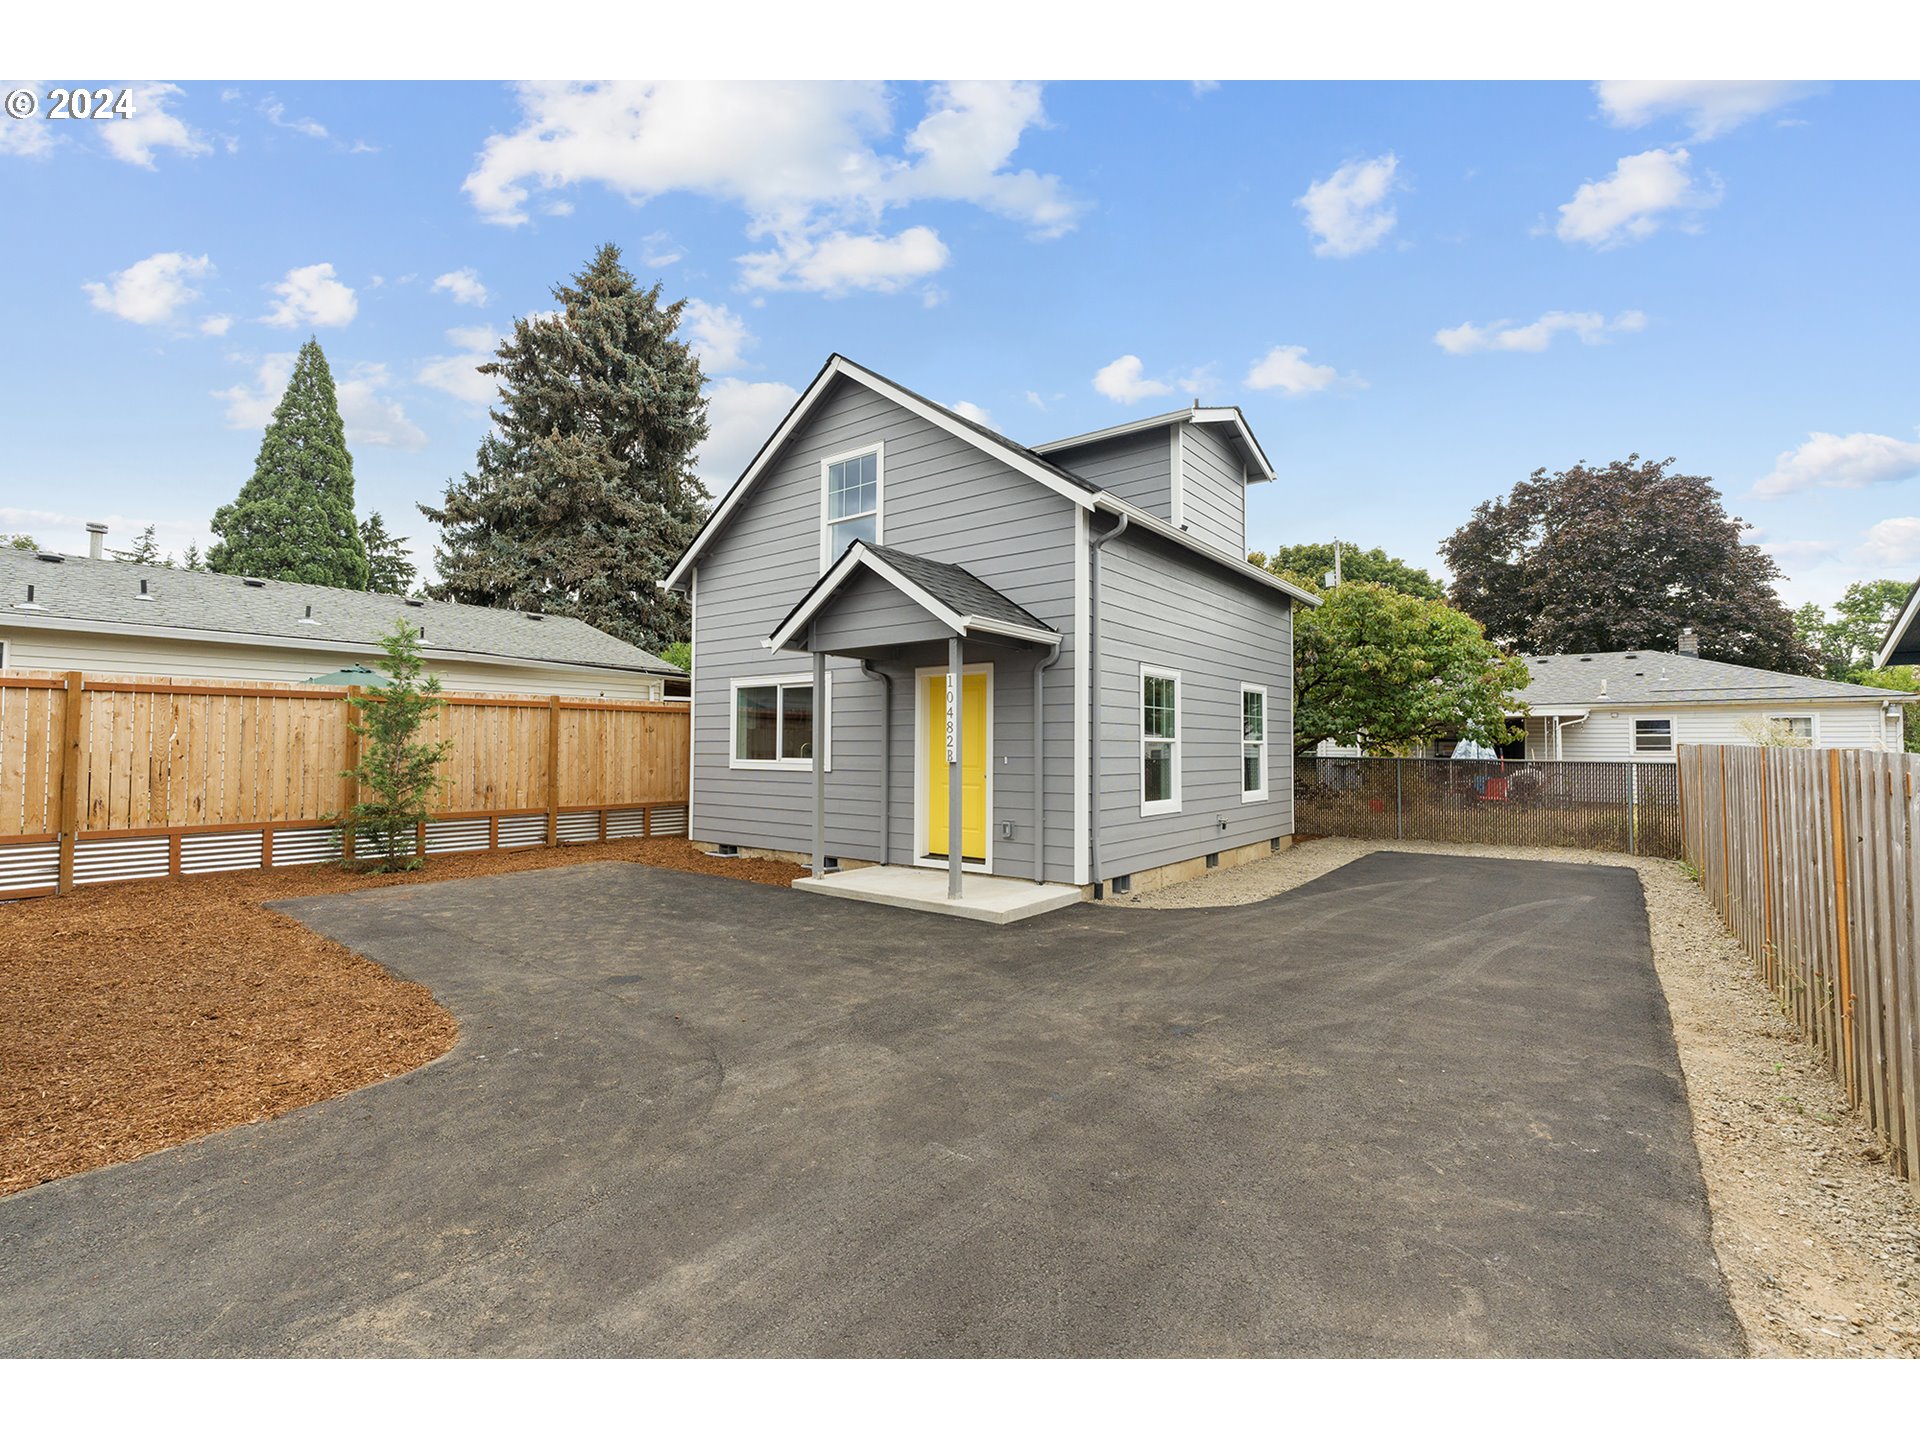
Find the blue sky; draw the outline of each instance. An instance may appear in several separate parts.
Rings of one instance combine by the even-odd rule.
[[[148,520],[177,549],[243,484],[293,349],[316,333],[341,383],[362,504],[429,552],[432,528],[412,510],[465,468],[487,423],[472,364],[514,317],[550,307],[547,289],[611,238],[638,273],[698,302],[690,324],[709,361],[715,424],[702,472],[723,489],[828,353],[837,349],[940,401],[977,407],[996,428],[1030,443],[1201,400],[1243,405],[1282,477],[1254,493],[1249,540],[1259,548],[1337,534],[1436,568],[1439,539],[1532,469],[1641,453],[1711,475],[1788,571],[1787,598],[1831,601],[1850,579],[1920,573],[1920,298],[1912,262],[1920,202],[1920,90],[1911,85],[1251,84],[507,86],[503,85],[182,83],[138,85],[132,121],[0,120],[5,348],[0,360],[0,527],[79,549],[86,518],[110,518],[117,540]]]

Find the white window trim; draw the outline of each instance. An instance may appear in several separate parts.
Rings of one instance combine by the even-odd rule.
[[[1140,669],[1140,684],[1135,693],[1139,743],[1135,782],[1141,790],[1140,813],[1143,818],[1181,813],[1182,804],[1182,767],[1184,738],[1183,701],[1184,681],[1179,671],[1142,662]],[[1171,679],[1175,686],[1174,725],[1171,765],[1173,776],[1172,797],[1166,800],[1149,801],[1144,794],[1144,764],[1149,737],[1146,733],[1144,683],[1149,678]]]
[[[744,770],[774,770],[812,772],[812,758],[784,758],[772,760],[743,759],[737,754],[738,738],[738,691],[742,688],[813,686],[813,677],[809,672],[766,676],[742,676],[731,679],[729,692],[728,729],[729,768]],[[830,671],[827,676],[825,717],[826,721],[825,770],[832,771],[832,709],[833,675]]]
[[[1241,739],[1236,761],[1240,765],[1241,803],[1254,803],[1269,800],[1270,794],[1269,744],[1270,720],[1267,686],[1244,684],[1240,685],[1241,703],[1240,723]],[[1261,784],[1256,791],[1245,790],[1244,763],[1244,748],[1247,743],[1244,732],[1245,698],[1250,692],[1261,696],[1262,738],[1257,743],[1260,748],[1260,768]]]
[[[1635,759],[1646,758],[1656,760],[1662,759],[1671,760],[1676,758],[1678,741],[1676,717],[1670,715],[1629,715],[1629,753]],[[1640,723],[1665,721],[1668,726],[1668,747],[1664,750],[1644,750],[1639,746],[1638,727]]]
[[[885,464],[883,440],[825,457],[820,461],[820,571],[823,575],[841,556],[831,548],[832,525],[866,514],[843,517],[838,521],[829,521],[829,473],[833,465],[871,455],[875,457],[875,480],[876,488],[874,516],[875,544],[884,544]]]
[[[1768,713],[1763,718],[1768,721],[1786,721],[1804,719],[1810,722],[1809,741],[1810,746],[1817,748],[1820,742],[1820,715],[1814,711],[1786,712]]]

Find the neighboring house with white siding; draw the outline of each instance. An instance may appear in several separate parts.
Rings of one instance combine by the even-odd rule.
[[[1531,677],[1522,697],[1526,704],[1524,758],[1531,760],[1670,760],[1678,743],[1756,744],[1754,730],[1778,720],[1815,747],[1903,750],[1902,707],[1920,696],[1703,659],[1695,654],[1639,651],[1524,657]]]
[[[448,690],[661,700],[667,680],[683,673],[668,662],[575,619],[123,562],[100,558],[0,549],[0,668],[159,676],[198,681],[297,682],[353,665],[378,662],[380,635],[400,619],[420,630],[427,668]]]
[[[693,599],[692,837],[721,850],[805,856],[822,873],[836,863],[894,866],[903,882],[961,886],[969,874],[1117,890],[1269,851],[1292,834],[1292,616],[1317,598],[1246,562],[1246,488],[1274,475],[1238,409],[1195,407],[1028,449],[837,355],[824,366],[663,583]]]

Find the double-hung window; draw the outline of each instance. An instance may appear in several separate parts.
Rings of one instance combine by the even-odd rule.
[[[871,544],[880,544],[883,471],[883,448],[877,446],[866,451],[830,458],[822,463],[823,504],[822,570],[838,560],[852,541],[864,540]]]
[[[1177,813],[1180,809],[1181,771],[1180,680],[1179,672],[1143,666],[1141,673],[1141,815]]]
[[[1779,715],[1767,716],[1768,720],[1784,727],[1787,733],[1795,739],[1811,745],[1817,736],[1814,717],[1810,715]]]
[[[1242,802],[1262,801],[1268,798],[1266,710],[1267,693],[1265,687],[1241,685],[1242,731],[1241,767]]]
[[[735,680],[732,689],[733,733],[732,768],[811,768],[813,753],[814,690],[810,676],[798,676],[754,681]],[[829,679],[829,723],[831,687]]]
[[[1634,719],[1633,724],[1633,752],[1638,755],[1670,756],[1673,752],[1673,721],[1669,718],[1654,719]]]

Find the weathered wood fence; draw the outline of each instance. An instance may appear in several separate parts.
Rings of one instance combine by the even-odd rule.
[[[13,672],[0,674],[0,899],[63,892],[77,884],[318,862],[340,856],[340,834],[331,824],[356,798],[341,773],[357,762],[349,688],[202,684],[154,678]],[[438,809],[416,838],[422,853],[562,844],[628,836],[686,833],[689,715],[682,705],[548,696],[447,694],[428,737],[451,739]]]
[[[1915,795],[1920,756],[1865,751],[1682,745],[1679,749],[1685,853],[1708,897],[1785,1009],[1805,1031],[1855,1105],[1886,1143],[1900,1172],[1920,1180],[1920,872],[1920,802]]]

